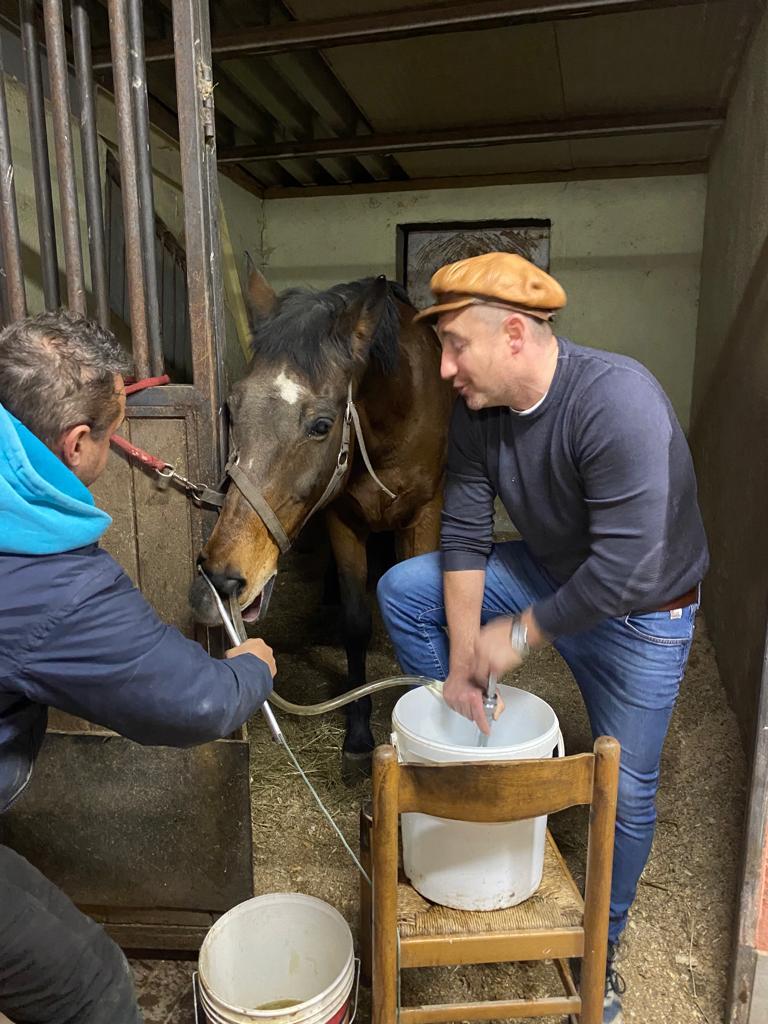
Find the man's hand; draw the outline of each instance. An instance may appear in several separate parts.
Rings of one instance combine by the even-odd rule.
[[[483,703],[486,686],[474,682],[463,672],[452,670],[444,682],[442,692],[444,700],[453,710],[474,722],[483,733],[489,735],[490,731]],[[493,716],[495,721],[504,709],[504,704],[499,694],[497,701],[497,706]]]
[[[501,617],[493,620],[481,629],[475,643],[475,656],[474,673],[478,679],[487,679],[491,673],[499,677],[505,673],[522,665],[522,657],[513,647],[510,641],[511,617]]]
[[[474,682],[463,672],[450,671],[444,683],[442,691],[444,700],[454,711],[475,722],[481,731],[488,734],[489,730],[485,713],[482,705],[484,690]]]
[[[239,646],[230,649],[226,651],[226,658],[233,658],[245,653],[254,655],[267,664],[273,680],[276,674],[276,665],[272,649],[261,638],[249,638]]]

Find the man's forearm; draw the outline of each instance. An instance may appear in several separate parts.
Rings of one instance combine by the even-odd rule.
[[[444,595],[450,650],[450,672],[461,671],[467,673],[471,671],[474,658],[474,645],[480,629],[481,612],[485,581],[485,570],[480,570],[446,571],[443,576],[444,584]]]

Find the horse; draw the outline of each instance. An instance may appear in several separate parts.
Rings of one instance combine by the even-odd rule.
[[[414,320],[415,310],[402,287],[384,277],[363,279],[318,291],[294,288],[277,295],[260,272],[252,271],[247,288],[253,359],[247,374],[234,388],[228,400],[232,446],[228,467],[230,483],[220,517],[197,561],[222,595],[236,595],[244,622],[254,622],[264,615],[280,558],[312,514],[322,508],[337,569],[347,667],[347,690],[364,684],[372,618],[367,596],[367,541],[371,533],[394,531],[396,558],[403,559],[437,549],[449,418],[453,400],[451,388],[439,378],[440,348],[433,328]],[[367,697],[349,704],[342,754],[342,775],[351,779],[369,770],[374,739],[370,726],[371,698]],[[220,623],[211,594],[202,578],[193,584],[189,599],[198,621],[211,625]]]

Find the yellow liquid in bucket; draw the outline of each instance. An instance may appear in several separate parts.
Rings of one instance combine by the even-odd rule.
[[[298,1005],[302,1001],[294,999],[281,999],[266,1003],[254,1008],[260,1011],[269,1011],[287,1008]]]

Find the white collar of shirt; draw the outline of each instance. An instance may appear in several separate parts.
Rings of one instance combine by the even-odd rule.
[[[527,416],[531,414],[540,407],[547,397],[548,392],[546,392],[534,405],[524,410],[517,410],[510,406],[510,410],[514,415],[522,417]]]

